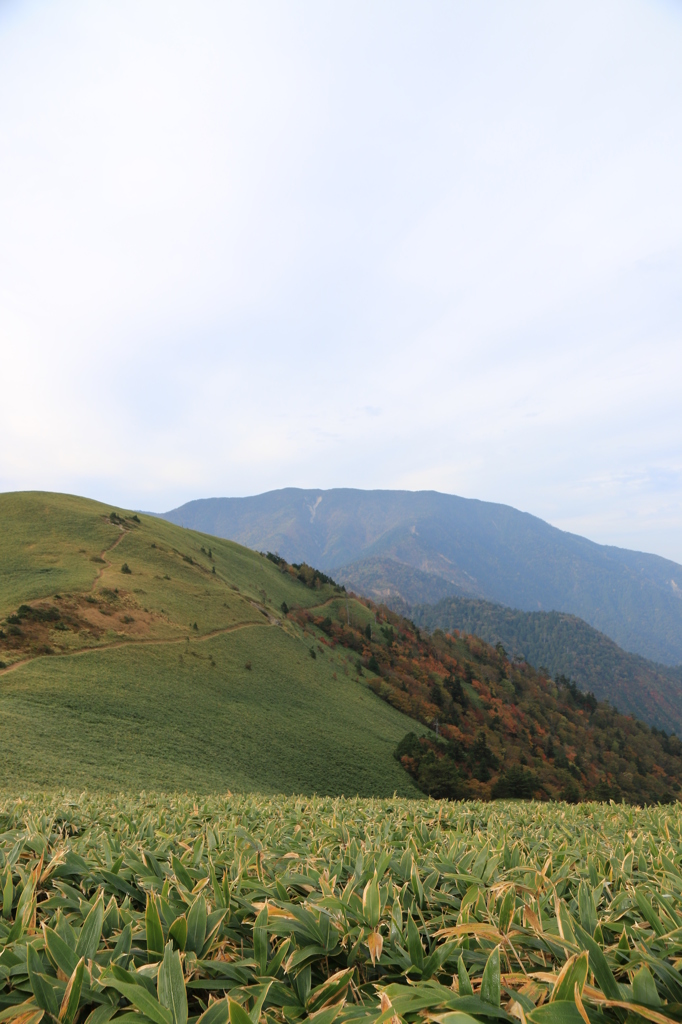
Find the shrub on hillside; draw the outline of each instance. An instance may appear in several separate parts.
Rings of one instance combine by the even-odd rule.
[[[492,788],[491,795],[493,799],[531,799],[538,786],[538,782],[534,773],[526,770],[520,765],[513,765],[502,774]]]

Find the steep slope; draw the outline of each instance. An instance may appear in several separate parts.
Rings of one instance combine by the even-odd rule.
[[[430,631],[439,628],[448,631],[457,630],[476,635],[494,645],[501,643],[511,657],[520,657],[535,666],[544,666],[554,678],[563,676],[573,679],[581,689],[592,691],[601,700],[607,700],[623,711],[636,716],[651,725],[682,735],[682,669],[663,666],[624,651],[607,637],[577,617],[557,612],[524,612],[485,601],[449,597],[433,605],[416,605],[409,614],[417,625]]]
[[[233,543],[183,530],[169,523],[63,494],[0,494],[0,784],[21,788],[97,787],[107,789],[228,790],[374,795],[415,794],[417,790],[391,754],[411,722],[353,678],[346,658],[329,651],[311,633],[285,617],[281,607],[314,608],[344,594],[311,569],[282,573],[269,559]]]
[[[302,490],[290,488],[249,498],[196,500],[164,515],[170,521],[230,538],[255,549],[277,551],[291,561],[306,561],[332,573],[336,579],[373,598],[399,607],[435,602],[448,595],[485,599],[528,611],[555,610],[577,615],[628,651],[665,664],[682,664],[682,567],[660,557],[597,544],[555,528],[533,516],[506,506],[432,492],[333,490]]]
[[[320,609],[300,609],[291,614],[303,628],[315,628],[325,634],[324,645],[333,651],[344,648],[355,653],[357,672],[381,698],[432,731],[418,736],[418,726],[408,732],[395,749],[396,757],[426,793],[438,797],[487,799],[501,797],[563,798],[568,800],[624,798],[631,802],[669,802],[679,793],[682,780],[682,741],[619,712],[569,683],[552,681],[544,672],[509,660],[503,652],[472,636],[437,632],[425,636],[409,621],[370,601],[350,607],[339,597]]]

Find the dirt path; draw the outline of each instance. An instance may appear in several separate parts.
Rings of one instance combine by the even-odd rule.
[[[101,552],[100,557],[104,560],[105,564],[99,569],[93,581],[90,591],[93,592],[97,584],[101,579],[104,571],[112,566],[112,562],[106,558],[107,554],[112,552],[124,538],[127,532],[127,531],[120,526],[120,536],[107,548],[106,548]]]
[[[189,640],[191,644],[203,642],[212,638],[250,627],[279,626],[281,622],[252,600],[251,605],[260,611],[266,611],[268,623],[255,620],[242,621],[220,629],[214,630],[197,637],[189,637],[186,633],[181,636],[166,638],[125,639],[95,646],[45,655],[35,655],[16,662],[0,671],[0,678],[40,658],[50,659],[81,656],[98,652],[126,647],[185,643]],[[101,556],[107,563],[100,568],[90,589],[94,591],[96,585],[100,580],[105,570],[111,567],[112,563],[107,557],[122,541],[128,531],[121,528],[121,534],[110,546],[102,551]],[[340,599],[337,595],[316,606],[312,606],[308,611],[316,611]]]
[[[198,637],[191,638],[186,634],[177,637],[163,638],[145,638],[137,640],[122,640],[96,646],[46,655],[36,655],[16,662],[4,669],[0,670],[1,677],[23,666],[40,659],[47,659],[51,660],[59,658],[83,656],[89,654],[126,647],[133,647],[151,645],[177,644],[188,642],[192,644],[203,642],[212,638],[250,627],[266,627],[271,628],[272,624],[253,620],[241,621],[230,626],[211,631]]]

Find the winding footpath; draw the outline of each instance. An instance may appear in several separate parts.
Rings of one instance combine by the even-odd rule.
[[[50,654],[34,655],[21,659],[0,670],[0,676],[4,676],[32,662],[43,659],[49,660],[82,656],[103,651],[135,646],[189,643],[194,644],[249,627],[270,627],[280,624],[269,615],[268,622],[253,620],[246,620],[234,623],[229,626],[208,632],[197,637],[191,637],[186,633],[178,636],[158,638],[125,639],[69,651],[63,651]],[[120,536],[107,548],[102,551],[100,556],[105,563],[96,574],[89,592],[92,593],[106,570],[113,565],[107,556],[121,543],[127,532],[121,528]],[[261,609],[254,603],[254,607]]]

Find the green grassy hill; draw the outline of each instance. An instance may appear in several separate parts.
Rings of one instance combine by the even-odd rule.
[[[234,543],[190,531],[153,517],[133,514],[78,497],[33,492],[0,495],[0,784],[16,790],[70,786],[107,789],[238,790],[365,795],[418,794],[417,788],[392,756],[397,743],[414,724],[355,678],[353,653],[330,650],[319,642],[319,632],[282,615],[282,605],[314,611],[344,599],[339,589],[309,571],[305,582],[261,556]],[[366,614],[364,607],[351,600],[348,614]]]
[[[502,643],[509,655],[522,657],[536,667],[544,666],[555,679],[564,676],[571,678],[584,690],[592,691],[600,700],[607,700],[626,713],[632,714],[653,726],[682,735],[682,666],[676,668],[660,665],[623,650],[607,637],[578,617],[559,612],[526,612],[485,601],[448,597],[435,604],[414,606],[410,614],[416,624],[431,631],[439,628],[449,632],[455,629],[476,635],[492,644]]]

